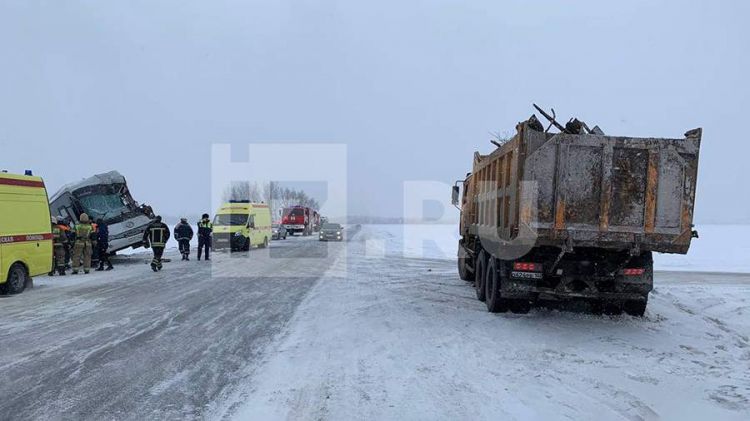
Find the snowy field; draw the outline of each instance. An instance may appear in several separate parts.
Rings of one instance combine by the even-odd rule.
[[[655,253],[654,257],[656,270],[673,271],[750,273],[750,244],[747,240],[750,236],[750,225],[705,225],[696,227],[701,237],[692,241],[688,255],[666,254]],[[367,253],[374,256],[381,255],[401,255],[405,257],[454,260],[456,255],[459,237],[456,225],[373,225],[381,234],[369,240],[367,246]]]
[[[454,260],[431,254],[440,247],[422,249],[403,241],[402,226],[365,226],[349,246],[347,262],[337,262],[338,274],[321,278],[295,314],[286,331],[249,382],[240,387],[231,398],[217,407],[215,418],[242,419],[360,419],[645,420],[750,420],[750,275],[657,274],[646,318],[598,316],[537,308],[527,315],[489,314],[483,304],[475,299],[472,287],[457,278]],[[401,249],[431,257],[425,260],[399,256]]]

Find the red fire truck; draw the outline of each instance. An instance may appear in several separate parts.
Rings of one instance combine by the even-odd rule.
[[[299,206],[288,207],[283,209],[282,220],[282,224],[290,235],[294,235],[296,233],[302,233],[303,236],[312,235],[312,233],[319,230],[320,224],[320,217],[318,212],[309,207]]]

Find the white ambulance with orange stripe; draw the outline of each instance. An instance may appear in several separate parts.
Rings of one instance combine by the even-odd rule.
[[[0,173],[0,293],[20,293],[31,284],[31,277],[48,273],[52,268],[53,245],[47,192],[42,178],[29,175],[20,175]]]

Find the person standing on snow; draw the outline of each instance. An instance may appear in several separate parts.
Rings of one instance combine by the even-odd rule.
[[[88,274],[91,266],[92,248],[91,233],[92,235],[93,229],[89,217],[86,213],[82,213],[79,218],[79,222],[75,227],[75,241],[72,256],[72,274],[77,275],[83,259],[84,274]]]
[[[156,216],[155,220],[149,225],[144,233],[143,240],[144,245],[146,248],[151,247],[153,252],[153,258],[151,263],[151,267],[154,272],[156,272],[162,269],[162,256],[167,242],[170,237],[170,231],[168,226],[162,222],[161,216]]]
[[[201,254],[204,247],[205,247],[205,260],[208,261],[210,260],[211,239],[212,231],[212,224],[207,213],[204,213],[201,220],[197,223],[198,231],[198,260],[201,260]]]
[[[58,217],[58,225],[64,232],[67,239],[65,246],[65,269],[69,269],[72,267],[71,262],[72,258],[72,249],[75,242],[75,234],[71,227],[71,217],[66,217],[61,220]]]
[[[97,247],[99,259],[99,264],[96,270],[99,271],[105,270],[104,268],[105,262],[107,265],[106,271],[114,269],[108,253],[108,227],[104,221],[100,217],[97,221]]]
[[[96,221],[91,223],[92,231],[89,236],[91,241],[92,251],[91,258],[92,266],[99,266],[99,259],[98,236],[98,225]]]
[[[51,272],[49,272],[49,276],[53,276],[56,270],[60,276],[65,276],[65,267],[66,261],[65,257],[68,240],[68,237],[66,232],[58,222],[57,218],[53,216],[51,220],[52,225],[51,230],[53,238],[53,267]]]
[[[175,238],[178,242],[179,250],[182,255],[182,261],[189,261],[190,247],[190,241],[193,237],[194,233],[193,229],[187,221],[187,218],[182,217],[180,223],[175,226],[174,231]]]

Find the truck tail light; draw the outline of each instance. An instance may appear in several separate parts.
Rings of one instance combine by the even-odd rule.
[[[641,276],[644,274],[645,270],[644,268],[625,268],[627,269],[623,269],[622,274],[625,276]]]
[[[537,263],[527,262],[515,262],[513,266],[513,270],[519,271],[536,272],[542,272],[542,265]]]

